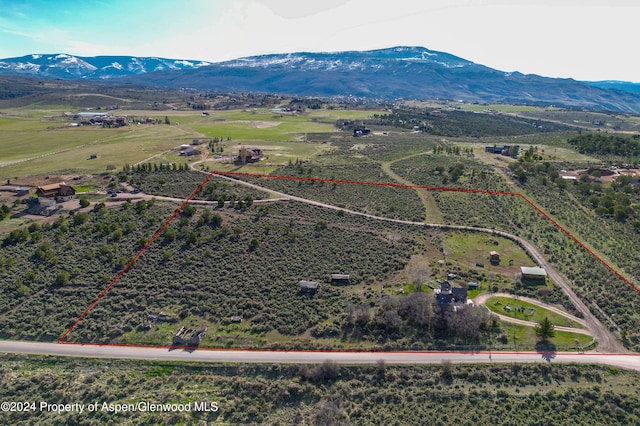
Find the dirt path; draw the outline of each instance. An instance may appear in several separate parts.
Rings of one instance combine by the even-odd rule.
[[[425,210],[425,222],[440,223],[442,222],[442,217],[433,197],[432,193],[424,189],[414,189],[421,200]],[[382,163],[381,166],[382,170],[390,177],[399,183],[407,185],[413,185],[415,184],[403,178],[394,172],[391,168],[392,164],[418,155],[424,155],[427,153],[420,153],[388,162]]]
[[[575,293],[560,274],[552,268],[546,260],[531,243],[517,236],[501,231],[485,228],[476,227],[407,221],[376,216],[347,209],[299,197],[276,191],[266,189],[260,186],[227,176],[217,175],[218,177],[239,183],[274,194],[281,198],[335,210],[372,219],[410,225],[432,228],[485,233],[502,236],[519,244],[525,251],[538,265],[546,270],[549,276],[567,295],[578,311],[582,314],[587,327],[598,341],[597,352],[610,353],[628,353],[629,351],[621,345],[611,333],[592,313],[584,303]],[[195,170],[195,163],[191,166]],[[198,171],[206,174],[210,172]]]

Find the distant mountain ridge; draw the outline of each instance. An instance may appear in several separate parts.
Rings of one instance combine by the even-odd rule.
[[[4,74],[67,79],[108,79],[157,71],[191,69],[212,64],[208,62],[171,59],[151,57],[110,56],[82,57],[62,53],[58,54],[35,54],[14,58],[0,59],[0,73]]]
[[[142,58],[115,56],[105,56],[90,58],[67,55],[36,55],[0,60],[0,73],[71,79],[91,79],[132,83],[150,86],[199,89],[228,92],[253,92],[328,98],[355,98],[372,101],[387,101],[397,99],[440,99],[490,103],[511,103],[559,106],[632,113],[640,113],[640,94],[634,90],[638,86],[603,82],[582,82],[571,79],[558,79],[500,71],[449,54],[420,47],[399,46],[387,49],[325,53],[304,52],[255,56],[215,63],[157,58]]]
[[[632,93],[640,93],[640,83],[636,83],[623,81],[616,81],[609,80],[605,81],[587,82],[587,83],[595,87],[607,89],[612,89],[624,91]]]

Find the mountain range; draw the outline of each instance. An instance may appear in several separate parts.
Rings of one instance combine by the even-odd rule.
[[[181,70],[211,65],[210,62],[182,60],[150,57],[103,56],[89,57],[82,57],[62,53],[58,54],[33,54],[14,58],[0,59],[0,74],[30,76],[46,78],[73,79],[109,79],[166,70]]]
[[[161,87],[190,88],[226,92],[254,92],[330,98],[352,98],[371,101],[386,101],[398,99],[431,99],[460,100],[468,102],[534,104],[633,113],[640,113],[640,93],[638,84],[608,81],[600,82],[586,82],[496,70],[447,53],[434,51],[421,47],[396,47],[388,49],[323,53],[306,52],[255,56],[215,63],[200,61],[117,56],[79,57],[66,54],[34,55],[0,60],[0,74],[22,75],[44,78],[79,79],[109,81]]]

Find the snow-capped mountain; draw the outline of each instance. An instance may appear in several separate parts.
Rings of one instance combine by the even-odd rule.
[[[395,47],[388,49],[326,53],[312,53],[306,52],[255,56],[217,63],[201,68],[176,72],[157,72],[145,75],[144,79],[139,76],[124,77],[127,81],[148,85],[195,88],[220,91],[263,92],[302,96],[331,97],[353,97],[377,100],[403,99],[442,99],[475,102],[521,103],[640,113],[640,94],[611,90],[571,79],[558,79],[497,70],[442,52],[434,51],[421,47]]]
[[[151,57],[108,56],[81,57],[62,53],[60,54],[34,54],[16,58],[9,58],[0,60],[0,74],[26,75],[50,78],[73,79],[107,79],[158,71],[191,69],[211,64],[207,62],[182,60]]]
[[[64,54],[36,55],[0,60],[0,74],[26,75],[48,78],[81,79],[132,83],[149,86],[200,89],[227,92],[254,92],[317,97],[353,97],[378,101],[397,99],[442,99],[472,102],[488,102],[550,105],[621,112],[640,113],[640,93],[630,89],[638,86],[576,81],[572,79],[558,79],[497,70],[442,52],[434,51],[421,47],[406,47],[402,46],[379,50],[324,53],[305,52],[254,56],[216,63],[158,58],[113,56],[79,57]]]
[[[449,69],[475,65],[474,63],[446,53],[433,51],[420,47],[394,47],[396,48],[367,51],[352,51],[329,53],[314,53],[308,52],[285,54],[274,54],[242,58],[216,64],[221,66],[233,68],[262,68],[285,67],[290,69],[305,70],[338,71],[351,71],[355,70],[364,71],[371,69],[378,70],[401,67],[413,64],[422,64]]]

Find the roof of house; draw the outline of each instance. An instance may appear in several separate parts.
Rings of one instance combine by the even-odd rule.
[[[496,251],[491,251],[490,254],[492,256],[499,256],[499,253]]]
[[[299,281],[300,288],[311,289],[317,289],[318,287],[318,282],[308,281],[303,280]]]
[[[58,190],[61,186],[62,185],[67,185],[63,182],[59,183],[51,184],[40,186],[37,188],[40,189],[44,191]]]
[[[467,295],[467,288],[463,288],[456,287],[452,288],[452,293],[454,297],[466,297]]]
[[[37,192],[40,194],[44,193],[46,195],[58,195],[62,196],[73,195],[75,194],[75,189],[71,186],[63,182],[60,183],[52,184],[37,187]]]
[[[331,274],[331,279],[334,280],[349,280],[350,278],[351,277],[347,274]]]
[[[521,267],[521,273],[524,275],[547,276],[547,274],[544,268],[536,267]]]
[[[62,183],[59,187],[59,193],[64,196],[68,195],[72,195],[75,193],[75,189],[69,185]]]

